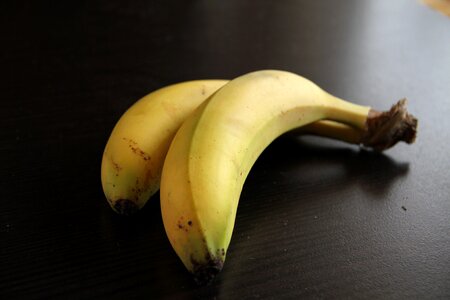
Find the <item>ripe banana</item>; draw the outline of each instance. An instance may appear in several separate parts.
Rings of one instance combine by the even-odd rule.
[[[183,122],[197,107],[201,103],[222,86],[228,82],[227,80],[198,80],[180,83],[168,86],[151,93],[138,101],[125,112],[114,128],[104,150],[101,168],[101,179],[104,193],[111,207],[119,214],[129,215],[143,207],[150,197],[158,191],[163,163],[170,144],[176,132]],[[304,132],[338,139],[357,144],[362,142],[362,131],[344,124],[328,121],[319,121],[318,124],[310,124],[304,128]]]
[[[179,83],[160,89],[145,96],[129,108],[123,115],[115,126],[106,145],[102,158],[101,171],[101,180],[104,193],[110,205],[117,213],[127,215],[131,214],[144,206],[148,199],[159,190],[160,177],[164,160],[170,144],[176,132],[188,115],[201,103],[228,81],[224,80],[203,80]]]
[[[160,192],[162,217],[167,235],[171,244],[185,266],[193,275],[196,282],[205,283],[211,281],[222,268],[231,238],[240,194],[245,180],[253,164],[264,149],[276,138],[286,132],[306,124],[326,119],[352,126],[342,127],[333,123],[319,123],[319,127],[330,125],[337,130],[330,135],[338,135],[350,128],[357,128],[349,136],[349,140],[361,138],[363,143],[379,150],[386,149],[402,139],[409,143],[414,142],[417,120],[405,111],[405,101],[401,101],[388,112],[378,112],[367,107],[354,104],[335,97],[324,91],[312,82],[300,76],[283,71],[265,70],[250,73],[232,80],[215,93],[187,118],[177,133],[170,147],[163,167]]]

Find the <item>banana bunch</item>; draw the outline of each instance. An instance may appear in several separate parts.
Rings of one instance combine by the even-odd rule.
[[[417,120],[405,110],[406,100],[401,100],[388,111],[381,112],[340,99],[324,91],[311,81],[290,72],[271,70],[264,70],[246,74],[230,81],[218,80],[192,81],[173,85],[151,93],[136,103],[124,114],[116,125],[108,141],[103,155],[101,176],[104,193],[113,209],[120,214],[130,214],[142,208],[150,197],[160,188],[161,209],[165,230],[172,246],[185,266],[199,283],[209,283],[222,269],[231,238],[241,191],[246,178],[259,155],[277,137],[294,129],[307,133],[329,137],[369,147],[382,151],[401,141],[412,143],[416,134]]]
[[[176,84],[165,87],[153,92],[139,100],[124,113],[115,126],[106,145],[102,158],[101,171],[101,180],[104,193],[113,210],[122,215],[130,215],[142,208],[145,204],[159,189],[160,179],[164,160],[172,140],[181,124],[196,108],[216,91],[228,82],[227,80],[195,80]],[[361,142],[362,131],[344,124],[324,120],[305,126],[299,129],[303,132],[337,139],[357,144]]]

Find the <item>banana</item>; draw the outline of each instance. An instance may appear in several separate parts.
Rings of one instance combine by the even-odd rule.
[[[216,92],[193,113],[187,119],[180,128],[172,142],[165,160],[162,173],[160,197],[163,222],[169,241],[186,268],[193,274],[196,281],[201,284],[210,282],[222,269],[233,230],[239,198],[245,180],[251,168],[262,151],[276,138],[287,131],[321,120],[328,120],[349,125],[343,127],[334,123],[318,123],[320,128],[331,125],[335,130],[330,136],[340,136],[344,133],[351,142],[361,142],[365,145],[382,151],[401,140],[411,144],[415,139],[417,120],[405,110],[405,101],[401,101],[386,112],[379,112],[364,106],[353,104],[329,94],[307,79],[289,72],[273,70],[264,70],[246,74],[231,81]]]
[[[199,80],[175,84],[155,91],[142,98],[129,108],[118,121],[111,134],[104,149],[101,166],[101,180],[104,193],[110,205],[117,213],[127,215],[131,214],[142,208],[150,197],[159,190],[160,177],[165,156],[176,132],[186,118],[201,103],[228,81],[224,80]]]
[[[143,207],[150,197],[158,191],[163,163],[170,144],[176,132],[183,122],[197,107],[201,103],[221,87],[229,80],[196,80],[171,85],[153,92],[139,100],[125,112],[116,125],[109,138],[103,154],[101,168],[101,180],[104,193],[111,207],[119,214],[130,215]],[[304,133],[326,136],[356,144],[361,143],[361,131],[343,124],[329,121],[318,121],[324,124],[311,124],[305,127]]]
[[[291,135],[315,135],[329,138],[346,142],[352,144],[360,145],[373,148],[373,145],[370,145],[365,139],[365,134],[364,130],[359,129],[346,124],[340,123],[335,121],[327,120],[321,120],[303,126],[295,129],[291,131]]]

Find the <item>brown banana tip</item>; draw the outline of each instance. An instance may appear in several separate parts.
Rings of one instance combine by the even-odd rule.
[[[126,199],[120,199],[116,201],[113,207],[116,212],[121,215],[128,216],[129,216],[136,213],[139,209],[136,203],[130,200]]]
[[[219,274],[223,267],[223,261],[219,258],[210,258],[204,263],[200,263],[191,258],[191,262],[193,265],[193,275],[194,280],[198,285],[203,286],[211,284],[215,278],[217,274]]]
[[[399,141],[403,141],[409,144],[413,143],[416,140],[418,120],[412,114],[408,113],[406,107],[407,99],[402,99],[393,105],[389,111],[381,112],[372,109],[368,115],[366,123],[366,131],[362,139],[362,144],[365,146],[370,147],[376,150],[381,151],[385,150],[393,146]]]

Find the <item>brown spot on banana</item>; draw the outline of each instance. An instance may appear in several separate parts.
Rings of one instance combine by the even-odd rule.
[[[116,163],[112,157],[111,156],[110,160],[116,173],[118,173],[123,169],[117,162]]]
[[[188,220],[185,224],[184,217],[180,217],[180,219],[178,221],[176,227],[177,225],[178,229],[183,230],[186,232],[190,231],[189,230],[189,227],[192,227],[193,225],[193,224],[192,220]]]
[[[148,154],[139,147],[137,142],[131,139],[123,138],[123,140],[128,142],[128,146],[133,153],[139,156],[145,161],[149,161],[151,158],[149,154]]]

